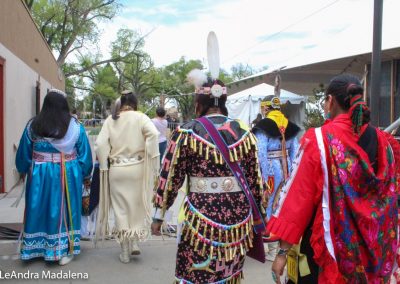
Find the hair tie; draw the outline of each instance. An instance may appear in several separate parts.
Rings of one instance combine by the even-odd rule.
[[[365,104],[364,100],[363,102],[363,98],[362,94],[358,94],[354,95],[350,95],[350,107],[351,107],[357,104],[362,103],[360,104]]]
[[[354,130],[356,133],[360,133],[360,130],[363,123],[363,113],[367,108],[365,101],[363,101],[363,97],[360,93],[355,95],[350,95],[350,107],[349,111],[351,115],[352,121],[353,127],[354,125]]]

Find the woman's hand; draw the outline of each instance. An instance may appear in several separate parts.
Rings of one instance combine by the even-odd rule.
[[[25,173],[19,173],[19,178],[23,183],[25,181],[26,175]]]
[[[151,229],[152,235],[160,236],[161,235],[161,231],[162,221],[156,220],[154,220],[151,225]]]
[[[89,177],[88,179],[84,179],[84,183],[83,181],[85,187],[88,188],[90,188],[91,184],[91,180]]]
[[[277,255],[272,265],[272,277],[276,284],[281,284],[280,277],[283,275],[284,269],[286,265],[287,259],[286,255]]]

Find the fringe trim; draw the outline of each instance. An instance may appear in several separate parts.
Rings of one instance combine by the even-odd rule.
[[[104,170],[100,168],[100,186],[99,203],[98,207],[99,209],[96,224],[96,228],[94,242],[96,248],[99,241],[102,242],[106,239],[104,238],[109,235],[109,226],[108,221],[110,206],[110,193],[109,180],[108,175],[109,173],[108,169]]]
[[[182,235],[185,241],[190,240],[190,245],[194,247],[194,251],[197,252],[203,256],[207,254],[210,258],[214,258],[214,253],[220,262],[224,257],[227,261],[231,261],[239,252],[242,256],[253,247],[253,220],[251,212],[242,222],[240,222],[234,225],[225,225],[214,222],[202,214],[193,207],[187,199],[184,205],[184,212],[185,220],[183,226]]]
[[[229,277],[219,281],[210,283],[208,284],[241,284],[241,279],[244,279],[244,275],[242,270],[239,270]],[[184,278],[175,277],[175,284],[194,284],[193,282],[183,279]]]
[[[115,228],[114,228],[112,232],[113,237],[114,236],[118,243],[121,243],[128,240],[138,240],[142,242],[143,242],[149,239],[151,235],[150,230],[151,229],[137,229],[119,230]]]
[[[174,175],[174,169],[178,159],[180,156],[180,151],[182,146],[188,146],[189,148],[200,156],[207,160],[212,159],[215,164],[223,165],[225,163],[222,155],[215,145],[206,140],[202,137],[194,133],[192,129],[180,129],[176,130],[179,134],[178,137],[175,141],[171,141],[169,147],[168,151],[173,153],[170,163],[170,169],[167,177],[163,195],[162,217],[167,209],[168,197],[168,192],[172,191],[172,178]],[[258,188],[262,193],[266,187],[267,187],[263,180],[258,161],[257,149],[257,140],[253,133],[248,131],[235,143],[228,146],[230,160],[233,162],[240,162],[249,155],[254,155],[258,164],[257,169],[257,182]]]
[[[166,188],[163,189],[163,198],[162,211],[161,215],[163,218],[167,209],[168,197],[168,192],[172,192],[172,178],[174,175],[174,166],[171,165],[177,165],[177,159],[179,158],[180,152],[180,147],[182,142],[182,138],[184,138],[184,145],[187,145],[187,142],[188,136],[184,136],[180,133],[176,141],[172,140],[169,143],[169,145],[167,151],[172,151],[173,154],[170,163],[170,171],[169,169],[168,175],[166,179]],[[167,155],[168,154],[165,154],[165,160]],[[180,130],[179,129],[176,131],[181,132]]]
[[[206,160],[213,159],[216,164],[224,164],[224,161],[222,155],[219,151],[215,145],[195,133],[190,129],[180,129],[177,130],[180,134],[176,142],[177,145],[183,138],[183,146],[187,146],[195,152],[204,157]],[[230,158],[231,161],[240,161],[248,155],[250,151],[257,151],[256,137],[248,130],[237,142],[233,144],[228,146]],[[179,156],[179,151],[178,149],[176,157],[177,159]],[[174,166],[176,163],[176,159],[174,159]]]

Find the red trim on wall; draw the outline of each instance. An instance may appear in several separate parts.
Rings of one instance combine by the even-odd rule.
[[[4,138],[4,124],[5,120],[4,109],[4,65],[5,61],[4,59],[0,57],[0,114],[1,118],[0,123],[0,177],[1,175],[0,193],[6,192],[5,191],[5,184],[4,165],[4,145],[5,147]]]

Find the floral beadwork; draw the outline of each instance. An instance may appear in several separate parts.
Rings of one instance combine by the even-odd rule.
[[[341,140],[327,133],[329,155],[331,162],[331,174],[330,179],[331,189],[331,209],[334,216],[332,219],[335,237],[334,242],[335,254],[339,269],[347,283],[381,283],[379,279],[385,279],[385,283],[390,279],[393,264],[397,249],[397,232],[391,228],[397,228],[397,211],[392,209],[397,207],[387,205],[397,203],[397,196],[394,191],[395,186],[394,165],[390,147],[386,147],[383,157],[390,166],[379,177],[374,171],[367,161],[356,152],[347,148]],[[374,275],[379,275],[375,282]],[[380,182],[379,178],[384,180],[387,182]]]

